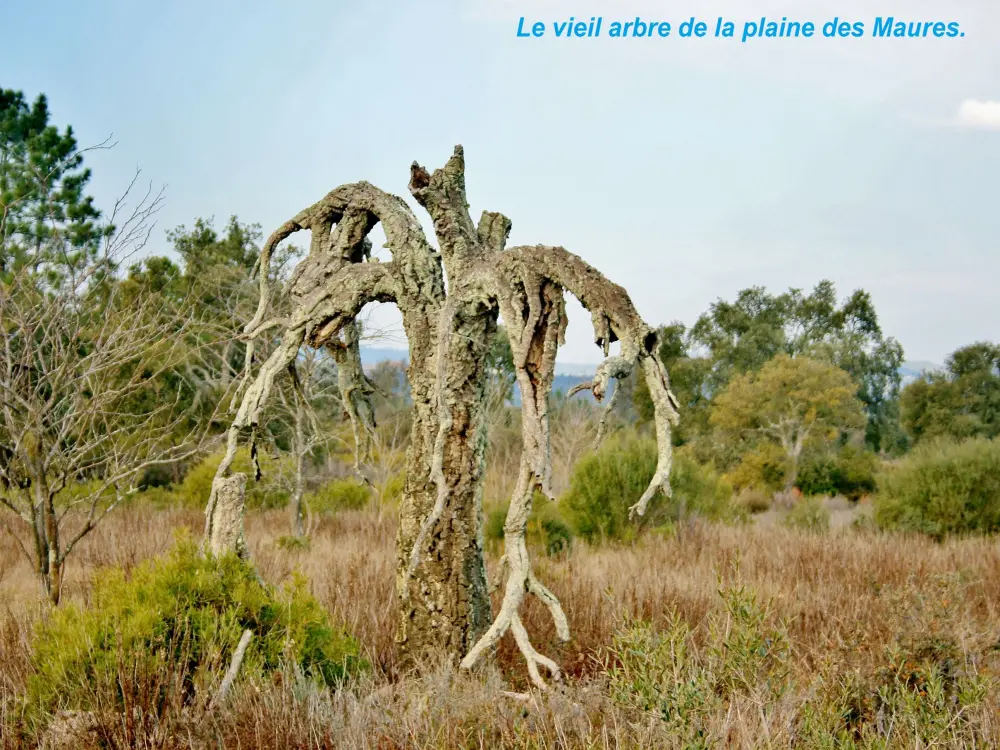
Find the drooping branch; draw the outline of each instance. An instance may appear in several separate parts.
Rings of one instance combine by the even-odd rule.
[[[360,469],[361,462],[370,461],[375,427],[375,414],[371,399],[376,390],[374,385],[364,372],[361,361],[359,342],[359,323],[353,319],[343,327],[342,338],[329,342],[326,347],[332,352],[337,365],[337,376],[343,407],[351,423],[355,445],[354,467],[356,472],[363,481],[367,481]]]
[[[296,232],[306,228],[312,232],[309,255],[297,268],[289,283],[290,295],[301,301],[308,317],[318,298],[325,295],[324,284],[348,264],[359,264],[369,256],[371,247],[366,235],[380,222],[393,257],[393,300],[415,315],[425,306],[438,307],[444,300],[444,282],[439,255],[431,248],[418,221],[404,201],[366,182],[359,182],[340,186],[281,226],[265,242],[255,269],[259,275],[260,293],[257,311],[244,328],[244,335],[248,340],[243,380],[238,396],[248,386],[254,362],[254,342],[268,328],[281,326],[284,321],[266,321],[273,294],[273,282],[270,276],[270,260],[278,245]],[[408,322],[404,311],[404,328]]]
[[[669,474],[671,462],[671,426],[677,423],[678,402],[670,390],[668,376],[665,369],[655,356],[657,332],[645,323],[638,314],[627,292],[580,258],[561,247],[539,245],[514,247],[501,254],[499,273],[503,276],[522,273],[525,267],[553,281],[574,295],[591,314],[594,326],[595,342],[605,353],[605,360],[599,365],[589,386],[598,401],[602,401],[612,377],[620,381],[629,376],[638,363],[644,368],[655,409],[654,421],[658,447],[657,467],[649,486],[632,510],[633,514],[643,515],[653,495],[660,489],[669,496]],[[615,340],[621,341],[620,355],[608,356],[608,346]]]
[[[283,335],[279,344],[263,364],[256,376],[243,391],[241,403],[228,430],[226,452],[218,468],[206,511],[205,540],[211,539],[215,519],[219,480],[226,478],[236,454],[240,430],[249,427],[252,433],[251,454],[255,453],[256,431],[276,377],[287,371],[294,362],[303,343],[307,341],[314,346],[323,346],[346,325],[353,325],[357,315],[368,302],[395,299],[395,284],[391,272],[393,264],[355,263],[343,266],[331,283],[315,288],[297,301],[297,306],[289,318],[283,322]]]
[[[668,493],[671,456],[670,427],[676,419],[676,402],[669,390],[665,369],[655,357],[656,333],[641,320],[626,292],[576,256],[560,248],[540,246],[513,248],[490,260],[494,275],[494,287],[509,337],[522,399],[522,459],[517,483],[505,523],[504,569],[508,573],[503,604],[490,628],[461,661],[462,668],[472,668],[509,628],[526,660],[533,684],[544,690],[546,686],[538,667],[543,666],[558,679],[559,666],[533,649],[518,612],[526,593],[536,594],[550,610],[560,639],[567,640],[570,635],[566,617],[557,598],[532,573],[526,542],[526,526],[535,489],[547,492],[551,471],[547,403],[553,381],[557,346],[562,343],[565,326],[563,288],[573,293],[592,314],[596,343],[606,355],[588,386],[598,401],[603,399],[611,378],[624,379],[639,362],[647,374],[656,410],[658,461],[656,471],[644,495],[630,511],[642,515],[658,488]],[[609,345],[620,339],[621,355],[609,356]]]
[[[560,673],[557,663],[534,650],[520,617],[519,609],[527,592],[537,595],[550,610],[560,639],[569,640],[568,622],[557,598],[533,574],[526,542],[526,530],[534,492],[540,490],[551,498],[551,463],[548,398],[554,378],[557,348],[564,340],[566,318],[562,287],[526,268],[520,278],[506,278],[498,287],[498,299],[511,345],[518,385],[521,391],[522,433],[522,453],[518,481],[513,494],[504,527],[506,584],[501,607],[490,628],[462,660],[462,668],[470,668],[488,651],[493,648],[507,630],[511,630],[524,657],[533,683],[541,689],[547,687],[538,667],[543,666],[557,679]]]

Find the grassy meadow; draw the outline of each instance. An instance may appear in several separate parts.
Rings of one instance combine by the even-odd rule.
[[[562,601],[571,625],[573,641],[559,645],[543,606],[529,600],[524,621],[538,648],[559,660],[567,676],[550,694],[527,693],[523,661],[508,635],[492,665],[470,676],[445,663],[429,665],[419,675],[398,669],[393,640],[394,520],[370,510],[348,511],[317,519],[308,549],[287,549],[278,541],[287,529],[287,514],[274,510],[249,513],[246,526],[254,561],[265,580],[278,585],[300,570],[321,604],[358,639],[371,669],[340,691],[321,689],[289,672],[237,683],[227,711],[195,719],[176,701],[166,700],[153,717],[97,711],[94,725],[68,740],[58,734],[73,721],[65,716],[34,737],[18,705],[32,675],[31,631],[48,613],[32,572],[5,536],[0,543],[0,651],[0,705],[4,749],[61,741],[68,747],[255,747],[293,748],[608,747],[991,747],[1000,742],[1000,547],[986,537],[936,543],[925,537],[876,533],[856,524],[837,524],[827,533],[797,530],[762,516],[756,523],[730,526],[693,521],[627,545],[590,546],[581,542],[555,557],[539,556],[538,573]],[[133,507],[116,514],[86,539],[64,586],[67,602],[86,602],[91,573],[104,566],[130,568],[169,549],[178,527],[200,533],[204,517],[197,511]],[[132,669],[126,653],[120,665],[120,691],[137,695],[163,687],[161,677]]]

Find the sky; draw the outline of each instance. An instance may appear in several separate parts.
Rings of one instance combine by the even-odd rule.
[[[459,142],[465,147],[468,194],[474,219],[485,209],[501,211],[514,221],[510,244],[562,244],[626,287],[647,323],[692,322],[714,302],[755,284],[777,292],[832,279],[843,298],[859,287],[871,292],[885,333],[902,342],[908,359],[941,362],[958,346],[1000,337],[1000,4],[987,0],[917,0],[883,4],[852,0],[520,0],[210,1],[0,0],[0,86],[48,96],[55,123],[72,125],[82,146],[114,137],[115,148],[90,154],[92,195],[107,209],[137,170],[166,196],[148,252],[167,253],[166,229],[214,215],[219,228],[230,215],[261,225],[266,234],[339,184],[365,179],[408,200],[430,232],[430,220],[408,195],[409,164],[440,167]],[[898,20],[958,22],[965,37],[950,39],[751,39],[679,38],[676,26],[695,15],[713,27],[718,16],[737,22],[761,19],[873,21],[877,13],[896,12]],[[672,22],[674,33],[666,39],[517,38],[519,18],[550,24],[571,17]],[[562,362],[598,362],[587,315],[573,303]],[[391,328],[398,323],[398,311],[377,310],[372,321]]]

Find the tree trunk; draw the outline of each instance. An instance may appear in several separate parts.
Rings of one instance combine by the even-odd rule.
[[[797,480],[799,461],[802,449],[802,443],[801,439],[797,439],[788,450],[788,454],[790,465],[788,473],[786,477],[784,487],[785,491],[791,491],[794,487]]]
[[[35,541],[37,561],[37,572],[47,595],[53,605],[58,605],[61,596],[62,574],[62,562],[59,557],[59,536],[58,521],[54,506],[54,500],[49,491],[47,481],[43,473],[39,472],[33,480],[35,515],[34,519],[35,529]]]
[[[456,314],[446,342],[446,370],[442,389],[436,387],[437,357],[414,358],[409,369],[415,416],[407,456],[407,478],[402,500],[397,541],[397,578],[400,606],[397,635],[404,661],[420,661],[434,653],[465,654],[489,626],[491,619],[482,537],[482,490],[486,436],[481,416],[486,377],[485,355],[496,329],[496,311],[473,310]],[[414,550],[428,518],[443,499],[439,517],[420,542],[418,565],[414,566]]]
[[[205,538],[206,551],[217,557],[233,552],[245,560],[249,555],[244,533],[245,491],[247,476],[241,472],[229,477],[216,478],[213,483],[213,501],[208,510],[207,528]]]
[[[446,165],[430,174],[416,163],[411,166],[410,192],[432,218],[440,251],[433,250],[406,202],[365,182],[343,185],[285,223],[267,239],[260,257],[261,298],[257,312],[245,329],[248,362],[253,362],[254,340],[266,331],[282,325],[283,337],[248,385],[229,432],[227,453],[219,468],[209,501],[206,539],[213,539],[213,518],[225,512],[226,475],[235,455],[240,430],[250,428],[252,442],[275,377],[294,365],[300,345],[331,348],[336,353],[341,387],[359,453],[366,451],[374,424],[371,409],[351,399],[365,397],[365,378],[352,334],[359,312],[371,302],[394,302],[400,310],[410,352],[408,375],[413,406],[397,544],[398,639],[404,660],[420,664],[436,653],[462,658],[462,666],[471,668],[509,628],[528,662],[532,681],[543,687],[539,665],[558,677],[558,665],[534,650],[517,611],[526,591],[541,599],[553,615],[559,637],[569,638],[568,624],[556,597],[531,573],[524,533],[534,489],[549,493],[551,474],[547,402],[554,375],[555,355],[565,327],[562,293],[569,290],[591,312],[595,341],[606,357],[588,386],[601,401],[612,378],[622,381],[640,364],[650,387],[658,447],[657,465],[649,486],[629,513],[641,515],[658,491],[669,492],[671,425],[676,423],[676,405],[664,367],[655,359],[656,332],[642,321],[625,291],[560,246],[526,246],[504,250],[511,224],[503,215],[485,211],[476,225],[469,215],[465,187],[463,150],[458,146]],[[492,626],[484,558],[482,504],[486,434],[484,403],[488,355],[501,309],[506,325],[514,327],[517,376],[530,408],[522,408],[524,443],[520,481],[505,528],[509,569],[504,608]],[[285,318],[266,321],[270,295],[268,261],[277,245],[302,228],[311,230],[310,252],[287,283],[293,312]],[[387,262],[371,260],[367,234],[380,222],[393,258]],[[620,355],[609,355],[609,346],[620,339]]]
[[[295,460],[295,471],[294,484],[290,507],[292,518],[292,533],[294,537],[300,538],[304,537],[303,514],[303,503],[305,479],[305,461],[306,455],[305,432],[305,407],[296,396],[294,435],[293,449]]]

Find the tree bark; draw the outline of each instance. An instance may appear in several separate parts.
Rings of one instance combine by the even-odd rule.
[[[439,345],[442,353],[431,361],[444,361],[441,388],[423,373],[414,372],[421,363],[411,363],[410,374],[415,417],[407,454],[407,478],[401,503],[397,544],[397,583],[400,605],[397,637],[405,659],[420,661],[435,651],[463,655],[489,626],[491,612],[486,579],[482,532],[482,484],[484,476],[485,432],[480,418],[485,382],[485,354],[495,330],[496,314],[467,310],[454,314]]]
[[[305,489],[305,464],[307,449],[305,434],[306,407],[301,403],[300,396],[296,394],[294,421],[293,447],[295,464],[295,474],[290,507],[292,526],[292,533],[295,538],[301,538],[305,535],[304,522],[303,501]]]
[[[213,483],[213,493],[215,500],[210,517],[205,542],[206,550],[214,556],[219,557],[231,552],[246,560],[249,555],[244,533],[245,493],[247,476],[241,472],[230,477],[216,478]]]

